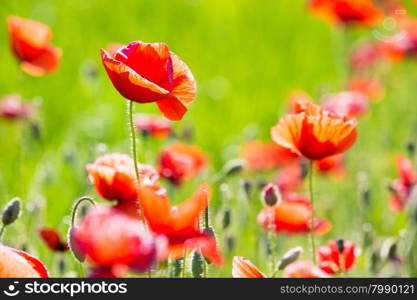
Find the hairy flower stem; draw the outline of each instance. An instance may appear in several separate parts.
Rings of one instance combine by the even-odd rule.
[[[79,206],[82,202],[87,201],[91,203],[93,205],[95,205],[95,203],[93,199],[91,197],[87,196],[83,196],[83,197],[78,198],[73,208],[72,212],[71,223],[71,227],[74,227],[75,223],[76,214]]]
[[[127,100],[128,108],[129,121],[130,133],[131,147],[132,155],[134,162],[135,172],[138,183],[140,183],[140,176],[139,172],[137,155],[136,138],[133,117],[133,101]]]
[[[182,278],[186,278],[186,272],[187,258],[187,254],[188,254],[186,250],[184,253],[183,259],[182,272],[181,276]]]
[[[314,206],[313,183],[313,160],[310,160],[309,165],[309,190],[311,206],[311,215],[310,232],[311,240],[312,260],[313,262],[316,266],[316,255],[315,238],[314,221],[315,217]]]

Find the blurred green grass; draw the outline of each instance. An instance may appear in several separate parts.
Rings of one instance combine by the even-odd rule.
[[[0,95],[19,92],[25,99],[35,99],[39,106],[37,121],[41,125],[42,142],[31,139],[27,125],[0,123],[1,146],[0,151],[0,206],[16,195],[24,200],[26,208],[18,225],[6,232],[5,241],[18,247],[25,244],[51,266],[55,260],[35,234],[42,225],[57,227],[64,233],[68,229],[63,217],[68,215],[74,199],[85,194],[96,195],[86,179],[84,166],[103,151],[129,152],[126,109],[125,102],[112,86],[101,65],[99,49],[111,43],[127,43],[137,39],[149,42],[163,41],[189,65],[197,81],[199,90],[197,98],[183,121],[175,125],[178,130],[190,125],[195,129],[196,143],[209,154],[213,170],[219,170],[225,161],[235,156],[237,147],[253,129],[259,138],[269,139],[269,129],[287,109],[286,98],[291,91],[302,89],[315,96],[324,91],[337,91],[343,87],[347,75],[344,60],[346,42],[341,32],[307,13],[305,1],[246,0],[234,1],[208,0],[147,1],[127,0],[118,3],[95,0],[54,1],[4,0],[0,12],[0,21],[12,14],[44,22],[52,28],[54,34],[53,43],[63,49],[62,65],[57,73],[40,78],[33,78],[21,73],[9,50],[6,26],[0,32]],[[372,104],[372,113],[360,121],[359,140],[347,156],[349,176],[339,183],[327,178],[316,178],[317,215],[327,217],[334,225],[333,230],[319,241],[343,237],[360,243],[362,223],[356,185],[358,171],[367,171],[372,190],[372,202],[366,217],[379,236],[397,235],[406,225],[405,214],[393,214],[387,207],[388,196],[386,187],[388,180],[396,176],[393,164],[393,154],[404,151],[406,141],[417,139],[416,63],[410,62],[393,68],[384,80],[388,94],[381,103]],[[254,219],[261,207],[257,193],[247,207],[240,202],[239,180],[235,179],[230,184],[236,249],[227,255],[229,263],[220,270],[211,269],[211,275],[230,276],[230,258],[234,255],[246,256],[266,270],[265,250],[258,239],[263,233]],[[278,241],[280,254],[293,245],[307,245],[307,237],[293,237],[279,236]],[[191,194],[194,187],[205,178],[199,178],[184,187],[176,198]],[[136,112],[156,112],[155,105],[135,105]],[[212,205],[221,208],[220,193],[216,190]],[[359,31],[354,36],[360,40],[369,36],[371,32]],[[366,269],[360,269],[356,274],[367,275]],[[154,148],[149,155],[154,157],[158,149]],[[303,257],[310,258],[307,250]]]

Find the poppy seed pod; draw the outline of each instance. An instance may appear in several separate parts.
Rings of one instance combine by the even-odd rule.
[[[201,278],[203,277],[204,269],[204,260],[201,254],[195,252],[193,255],[192,262],[192,267],[191,265],[192,273],[194,278]]]
[[[303,251],[303,248],[299,246],[291,249],[284,254],[278,262],[277,265],[277,269],[282,270],[288,265],[296,261],[299,257]]]
[[[223,177],[227,177],[232,176],[242,171],[245,166],[245,161],[241,159],[233,159],[235,160],[231,160],[226,163],[223,168]]]
[[[21,209],[21,200],[18,198],[13,198],[7,205],[3,211],[2,216],[2,222],[4,226],[7,226],[15,222],[18,217],[19,217]]]
[[[281,196],[279,190],[277,186],[273,184],[269,184],[263,189],[262,194],[262,198],[261,198],[263,202],[267,207],[271,207],[275,205],[281,200]]]
[[[85,261],[85,254],[80,250],[75,241],[75,236],[77,229],[76,227],[71,227],[68,233],[69,248],[76,259],[81,263]]]

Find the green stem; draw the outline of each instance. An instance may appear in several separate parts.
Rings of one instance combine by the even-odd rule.
[[[135,172],[138,183],[140,182],[140,176],[139,172],[137,155],[136,140],[136,134],[134,126],[133,115],[133,101],[127,100],[128,106],[129,123],[131,144],[132,155],[134,162]]]
[[[2,241],[2,236],[4,232],[4,230],[6,226],[3,224],[2,225],[0,229],[0,241]]]
[[[311,225],[310,232],[311,239],[312,259],[313,263],[316,264],[316,253],[315,238],[314,221],[315,217],[314,206],[313,182],[313,160],[310,160],[309,169],[309,190],[311,206],[312,213],[311,214],[311,220],[310,227]]]
[[[87,201],[91,203],[93,205],[95,205],[95,203],[93,199],[91,197],[87,196],[83,196],[83,197],[78,198],[74,207],[72,211],[71,223],[71,227],[74,227],[75,223],[76,214],[79,206],[82,202]]]

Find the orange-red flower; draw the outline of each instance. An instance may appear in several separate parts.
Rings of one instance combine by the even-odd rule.
[[[9,16],[7,19],[8,32],[12,51],[16,57],[21,63],[22,70],[33,76],[40,76],[55,71],[58,67],[62,53],[60,48],[54,47],[50,44],[52,37],[51,31],[47,25],[31,20],[25,19],[15,16]]]
[[[137,130],[148,136],[153,137],[159,139],[163,139],[167,138],[170,134],[172,130],[171,123],[165,119],[154,115],[148,114],[136,114],[134,117],[134,125]]]
[[[175,184],[181,184],[185,180],[193,178],[196,175],[207,165],[207,159],[204,153],[196,146],[188,145],[180,143],[175,143],[164,148],[159,157],[159,165],[160,163],[159,171],[160,175]]]
[[[283,275],[283,277],[288,278],[326,278],[330,277],[329,274],[328,274],[318,267],[314,265],[311,261],[297,261],[292,263],[285,267]]]
[[[353,77],[348,84],[348,88],[349,90],[359,92],[366,96],[372,101],[378,101],[382,99],[383,99],[385,93],[384,88],[382,84],[379,80],[366,78],[364,77]]]
[[[317,168],[320,172],[334,176],[335,178],[339,178],[343,177],[346,173],[346,170],[343,163],[344,158],[343,154],[337,154],[339,155],[330,156],[320,160],[315,161],[314,164],[315,168]]]
[[[60,235],[57,230],[56,230],[52,228],[41,228],[39,231],[39,235],[40,235],[42,239],[48,247],[51,250],[55,252],[64,252],[68,250],[69,250],[69,248],[68,243],[62,240]]]
[[[286,194],[282,200],[277,203],[274,207],[265,209],[261,211],[257,218],[258,223],[263,226],[267,230],[272,230],[277,233],[298,234],[306,234],[310,232],[312,211],[311,204],[308,199],[300,195],[294,194]],[[331,230],[332,225],[327,220],[315,219],[314,222],[314,230],[316,234],[321,235],[326,233]]]
[[[239,256],[235,256],[233,257],[233,261],[232,276],[235,278],[266,278],[266,275],[259,270],[251,261],[243,257]]]
[[[134,102],[145,103],[155,102],[162,113],[169,119],[174,121],[181,120],[186,111],[188,106],[193,102],[196,92],[196,84],[192,74],[188,67],[180,58],[170,51],[167,45],[163,43],[147,43],[140,41],[135,41],[121,48],[112,56],[106,50],[102,49],[101,52],[103,63],[108,75],[114,86],[122,96]]]
[[[338,93],[326,95],[323,100],[323,105],[324,109],[337,115],[341,117],[357,117],[366,114],[369,110],[368,102],[368,98],[363,94],[359,92],[353,91],[344,91]]]
[[[29,103],[22,101],[20,95],[12,94],[13,95],[8,95],[3,98],[0,102],[0,116],[6,119],[13,120],[22,119],[26,119],[30,118],[33,114],[36,109]]]
[[[390,204],[391,209],[395,211],[401,211],[405,206],[408,202],[413,188],[417,181],[417,175],[414,169],[411,161],[401,154],[396,157],[396,166],[399,178],[395,179],[391,185],[390,188],[391,193]]]
[[[328,242],[328,245],[319,247],[317,250],[317,254],[320,268],[326,272],[330,274],[334,274],[343,271],[350,270],[353,266],[356,260],[356,258],[360,253],[360,249],[353,244],[353,242],[349,241],[340,240],[336,241],[333,240]]]
[[[381,10],[374,4],[373,0],[311,0],[309,4],[310,10],[315,14],[331,22],[344,25],[357,24],[368,26],[372,26],[376,25],[381,21],[383,14]]]
[[[146,230],[140,221],[135,218],[130,217],[111,207],[96,206],[89,212],[78,226],[72,229],[72,243],[79,252],[86,257],[93,267],[93,274],[104,276],[121,276],[123,272],[129,269],[133,271],[142,272],[147,271],[155,261],[157,252],[155,239]]]
[[[181,258],[187,250],[198,251],[216,265],[222,265],[223,259],[217,247],[216,242],[214,237],[199,228],[199,220],[202,213],[207,206],[209,201],[210,195],[209,189],[207,185],[202,185],[191,198],[177,206],[172,206],[169,200],[165,194],[160,194],[155,187],[149,186],[139,186],[139,196],[141,203],[141,207],[147,223],[152,232],[158,235],[162,235],[166,237],[168,241],[168,251],[161,257],[168,258]]]
[[[241,150],[240,155],[246,162],[247,168],[254,171],[259,170],[271,169],[280,166],[285,165],[294,161],[297,155],[292,152],[286,148],[271,142],[266,142],[254,140],[246,143],[243,145]]]
[[[307,101],[302,101],[295,108],[295,112],[288,114],[280,119],[277,125],[271,128],[272,139],[278,144],[290,150],[299,155],[302,155],[309,159],[315,160],[345,152],[353,145],[357,137],[357,124],[356,120],[345,117],[341,117],[324,110],[319,106]]]
[[[49,276],[46,268],[43,263],[33,256],[25,252],[0,244],[0,278],[45,278]]]
[[[133,215],[137,214],[138,206],[137,183],[134,166],[134,160],[125,154],[113,153],[98,157],[95,162],[87,165],[86,167],[89,179],[94,185],[99,195],[108,200],[116,200],[118,203],[118,207],[128,213]],[[155,184],[159,177],[158,173],[152,166],[140,164],[138,166],[141,179],[141,184],[147,185],[151,185]]]

